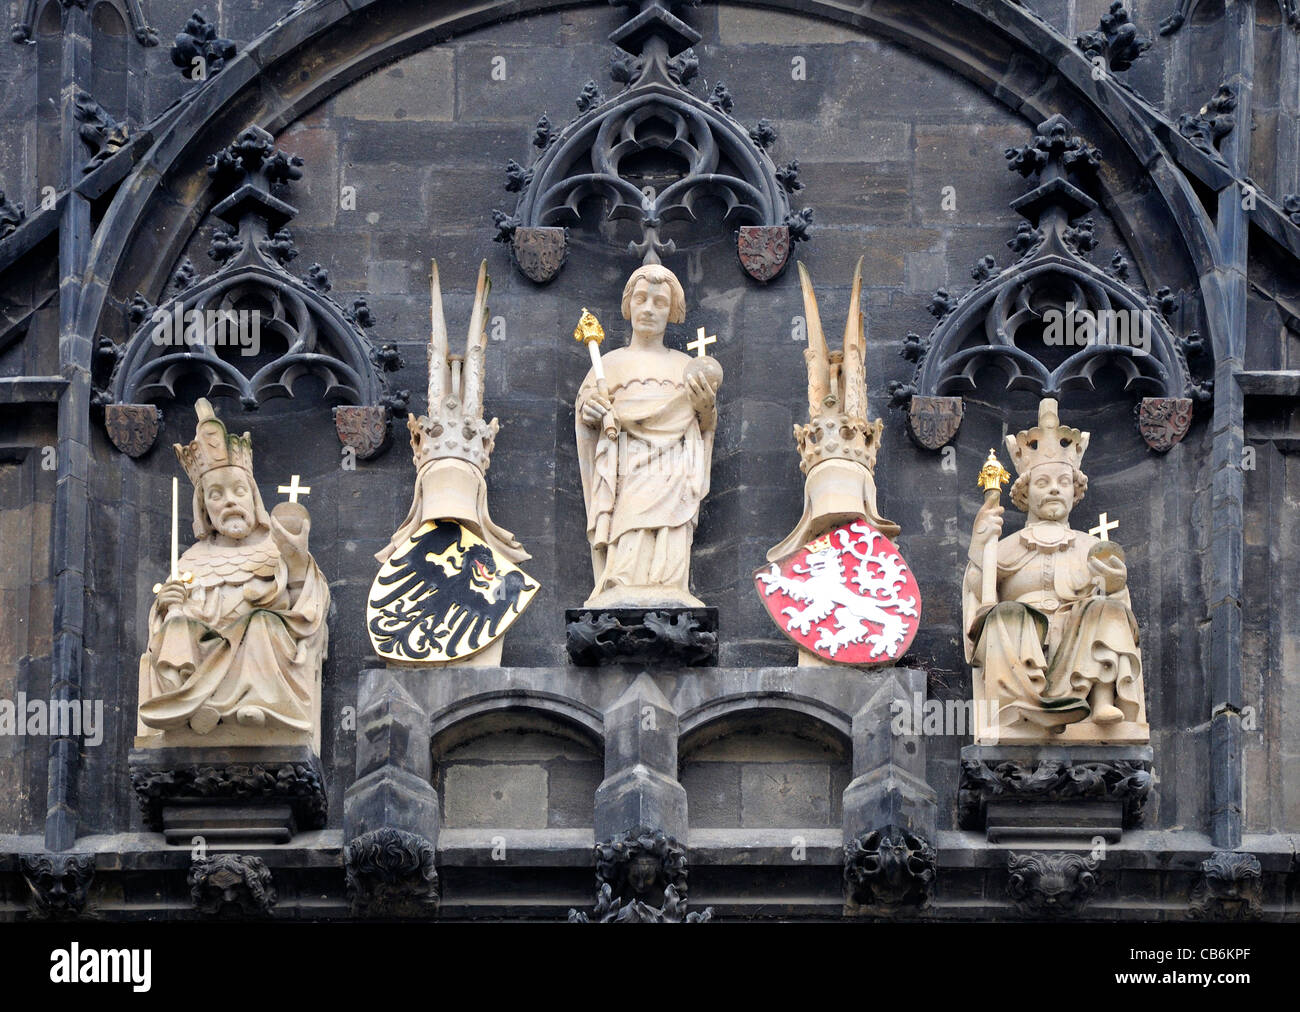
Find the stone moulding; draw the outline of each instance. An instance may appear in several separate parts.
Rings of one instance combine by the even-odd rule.
[[[1141,760],[1089,760],[1082,756],[1078,760],[1052,759],[994,762],[968,758],[962,759],[958,804],[958,818],[961,829],[984,829],[986,805],[991,800],[1032,801],[1109,801],[1122,803],[1124,828],[1139,826],[1152,783],[1151,762]]]
[[[908,435],[924,449],[938,449],[954,438],[963,418],[959,395],[976,390],[976,375],[990,365],[1004,372],[1006,389],[1026,391],[1039,397],[1058,398],[1067,390],[1093,390],[1096,375],[1104,366],[1121,369],[1127,391],[1163,406],[1164,422],[1155,422],[1152,409],[1145,409],[1140,431],[1151,448],[1164,453],[1183,437],[1192,418],[1182,405],[1211,398],[1212,382],[1195,382],[1188,365],[1188,353],[1201,350],[1199,336],[1176,337],[1167,323],[1178,302],[1166,288],[1149,296],[1129,281],[1129,262],[1117,252],[1106,271],[1088,259],[1096,244],[1093,219],[1087,216],[1098,204],[1085,190],[1093,185],[1101,155],[1075,133],[1069,121],[1059,114],[1039,124],[1031,143],[1005,151],[1010,169],[1037,180],[1035,187],[1010,205],[1026,219],[1008,246],[1020,257],[999,272],[991,256],[984,257],[971,272],[977,286],[957,298],[942,288],[934,294],[929,310],[939,321],[926,339],[910,334],[900,353],[916,365],[911,383],[890,382],[891,406],[908,410]],[[1063,356],[1054,365],[1044,352],[1052,343]],[[1044,315],[1059,313],[1056,334]]]
[[[806,239],[812,210],[792,211],[790,197],[800,189],[797,161],[779,169],[767,152],[776,132],[766,120],[750,131],[731,116],[734,100],[720,81],[706,100],[687,87],[700,68],[692,48],[702,36],[672,13],[682,0],[636,0],[640,12],[609,36],[618,47],[610,73],[625,88],[613,98],[603,98],[595,81],[589,81],[578,100],[579,117],[557,131],[545,115],[539,120],[533,142],[539,153],[528,168],[512,160],[507,167],[507,191],[520,194],[513,213],[494,211],[497,241],[509,244],[519,270],[536,283],[544,283],[556,277],[567,256],[567,227],[580,224],[580,205],[590,197],[607,201],[609,220],[632,220],[640,229],[640,238],[629,243],[629,251],[652,263],[676,249],[673,240],[661,238],[661,230],[669,221],[696,221],[696,203],[708,196],[724,203],[723,224],[734,228],[739,261],[748,275],[763,284],[783,272],[793,243]],[[672,167],[654,172],[658,187],[638,178],[636,166],[647,156],[659,158]]]
[[[111,371],[107,387],[98,392],[97,401],[105,407],[106,428],[116,447],[134,457],[146,452],[156,436],[157,421],[148,417],[154,400],[175,398],[175,383],[194,375],[207,381],[206,397],[235,397],[248,411],[273,398],[292,397],[295,381],[310,373],[325,382],[324,400],[369,409],[362,415],[335,417],[340,437],[362,457],[377,455],[387,444],[388,417],[403,399],[390,393],[380,371],[397,367],[398,361],[372,345],[363,328],[371,319],[363,303],[349,312],[328,296],[328,274],[318,265],[300,279],[284,266],[298,254],[286,225],[298,212],[271,192],[302,176],[302,159],[277,151],[270,134],[253,126],[208,161],[213,186],[225,195],[211,213],[234,230],[215,229],[208,254],[221,265],[215,273],[199,280],[187,259],[173,278],[174,295],[155,308],[138,294],[129,311],[132,335],[121,347],[104,349]],[[246,313],[256,313],[256,332],[252,328]]]

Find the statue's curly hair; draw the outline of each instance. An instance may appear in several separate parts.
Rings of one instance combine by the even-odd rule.
[[[1011,486],[1010,493],[1011,501],[1014,507],[1022,512],[1027,512],[1028,504],[1028,480],[1033,468],[1019,476]],[[1073,468],[1073,485],[1074,491],[1072,507],[1077,506],[1086,493],[1088,485],[1088,476],[1078,469]]]

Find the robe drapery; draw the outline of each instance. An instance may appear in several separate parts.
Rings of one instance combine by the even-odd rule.
[[[617,439],[611,439],[582,421],[583,403],[598,389],[594,375],[589,371],[578,393],[576,435],[596,586],[586,606],[703,606],[688,590],[690,552],[701,503],[708,491],[714,429],[703,430],[684,383],[684,370],[691,357],[679,352],[670,352],[672,379],[621,377],[619,369],[625,348],[605,356],[609,393],[621,427]]]
[[[318,704],[320,664],[327,651],[328,583],[312,559],[301,587],[290,587],[287,568],[266,528],[259,525],[251,536],[235,546],[220,546],[207,539],[193,545],[180,557],[179,568],[195,575],[185,602],[169,609],[164,619],[156,601],[149,614],[149,645],[139,664],[142,693],[139,716],[144,725],[163,730],[187,727],[205,734],[219,721],[264,724],[267,728],[314,732]]]
[[[1031,526],[1000,541],[998,548],[998,605],[981,615],[981,566],[968,562],[963,588],[966,657],[983,681],[984,698],[998,701],[997,721],[1006,728],[1023,722],[1047,729],[1081,721],[1092,715],[1088,695],[1096,684],[1114,685],[1114,703],[1126,721],[1145,722],[1138,629],[1126,587],[1103,597],[1097,594],[1096,577],[1088,564],[1088,553],[1102,542],[1079,531],[1067,531],[1060,541],[1042,539]]]

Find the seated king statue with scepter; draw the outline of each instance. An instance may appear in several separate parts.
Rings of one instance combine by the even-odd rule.
[[[175,444],[176,453],[193,486],[193,530],[196,540],[174,563],[171,577],[159,586],[148,619],[149,642],[140,662],[139,746],[309,744],[319,753],[321,665],[327,652],[330,593],[327,582],[308,550],[309,516],[295,496],[268,514],[253,477],[251,438],[229,434],[207,399],[199,399],[195,439],[187,446]]]
[[[1146,721],[1138,627],[1131,606],[1124,555],[1119,545],[1070,528],[1068,515],[1087,490],[1087,477],[1079,468],[1091,434],[1060,425],[1056,400],[1044,399],[1039,403],[1037,427],[1006,437],[1006,446],[1019,475],[1011,489],[1012,504],[1027,514],[1024,529],[1000,540],[1003,508],[999,503],[999,485],[1009,477],[992,454],[980,476],[986,499],[976,516],[963,585],[963,617],[966,660],[970,663],[979,725],[975,744],[1029,742],[1148,743],[1150,730]],[[1104,516],[1096,531],[1105,538],[1109,527]]]

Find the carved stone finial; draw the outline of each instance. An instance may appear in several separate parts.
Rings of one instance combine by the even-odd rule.
[[[1108,11],[1101,16],[1098,28],[1080,35],[1076,38],[1075,43],[1088,59],[1093,61],[1102,60],[1110,71],[1120,72],[1128,70],[1153,44],[1151,39],[1140,34],[1136,25],[1130,20],[1130,16],[1122,0],[1113,0]]]
[[[1218,851],[1201,863],[1198,877],[1190,893],[1189,912],[1192,919],[1235,921],[1255,919],[1262,915],[1262,868],[1259,859],[1250,853]]]
[[[237,854],[221,854],[212,857],[194,860],[191,865],[188,876],[193,906],[199,913],[211,916],[244,918],[271,916],[278,897],[273,884],[272,873],[260,857]]]
[[[181,70],[182,76],[189,80],[204,81],[214,76],[224,68],[225,63],[236,55],[236,45],[231,40],[217,37],[216,26],[208,22],[199,11],[195,11],[187,21],[182,31],[177,34],[171,52],[172,63]]]
[[[1034,852],[1023,854],[1011,853],[1008,858],[1009,877],[1007,892],[1019,911],[1026,916],[1054,917],[1077,914],[1083,910],[1098,888],[1098,863],[1095,859],[1067,852]]]

